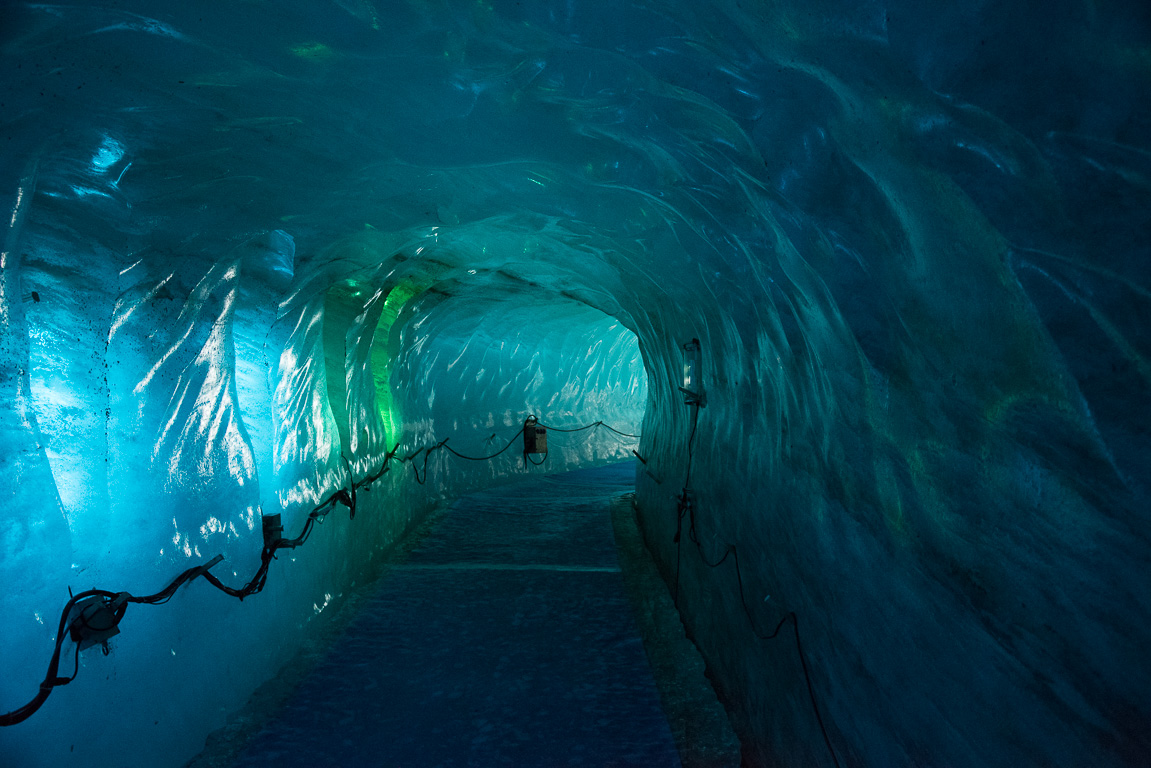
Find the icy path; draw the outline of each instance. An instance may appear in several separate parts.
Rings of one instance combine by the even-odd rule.
[[[405,563],[384,576],[358,616],[276,717],[267,723],[239,757],[237,766],[358,766],[420,768],[435,766],[671,766],[680,765],[623,586],[613,540],[608,501],[634,486],[634,467],[631,463],[553,476],[498,488],[459,499]]]

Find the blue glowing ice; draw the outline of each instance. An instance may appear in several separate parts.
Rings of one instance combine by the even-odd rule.
[[[644,436],[638,445],[602,429],[555,438],[548,468],[575,467],[641,454],[637,493],[643,530],[731,712],[749,764],[831,764],[792,645],[755,640],[790,610],[798,615],[814,689],[841,765],[1137,765],[1151,760],[1150,620],[1151,354],[1151,22],[1143,2],[961,4],[892,2],[469,2],[199,3],[132,0],[118,5],[9,3],[0,14],[3,233],[0,237],[0,465],[8,495],[0,513],[1,714],[36,693],[68,587],[155,592],[182,569],[224,554],[213,574],[240,585],[259,564],[262,513],[281,512],[290,534],[321,497],[357,478],[441,440],[468,456],[498,450],[529,413],[557,427],[604,421]],[[298,648],[317,610],[370,576],[385,549],[448,497],[526,472],[514,449],[491,463],[464,462],[443,449],[427,454],[427,485],[398,463],[365,494],[354,522],[336,515],[304,548],[279,555],[263,594],[240,603],[195,582],[164,607],[132,606],[109,658],[85,653],[79,676],[24,725],[0,729],[0,762],[27,767],[73,764],[178,765]],[[684,343],[699,338],[704,405],[691,444],[692,535],[675,540],[692,424],[681,386]],[[707,568],[734,544],[741,564]]]

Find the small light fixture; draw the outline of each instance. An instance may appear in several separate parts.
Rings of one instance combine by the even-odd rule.
[[[276,543],[281,539],[284,528],[281,522],[281,514],[268,514],[262,515],[262,528],[264,548],[274,550]]]
[[[67,623],[69,634],[78,647],[77,653],[99,643],[103,646],[105,655],[109,652],[107,641],[119,633],[118,626],[125,612],[125,603],[119,595],[115,599],[100,595],[92,595],[76,601],[68,614]]]
[[[529,415],[525,420],[522,432],[524,445],[523,450],[523,456],[525,469],[529,461],[537,466],[545,461],[548,452],[547,439],[547,428],[539,424],[537,418],[533,415]],[[529,459],[529,454],[543,454],[545,458],[538,462]]]
[[[701,377],[702,366],[701,347],[698,339],[694,337],[691,341],[682,345],[683,355],[683,384],[678,388],[685,394],[685,404],[703,407],[704,401]]]
[[[533,415],[529,415],[525,420],[523,429],[524,449],[524,454],[545,454],[548,452],[547,443],[547,431],[545,427],[539,424],[537,418]]]

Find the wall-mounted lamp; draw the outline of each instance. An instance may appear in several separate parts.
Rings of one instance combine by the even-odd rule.
[[[274,545],[281,539],[284,528],[281,522],[281,514],[268,514],[262,515],[262,523],[263,541],[265,549],[274,549]]]
[[[683,385],[678,388],[684,393],[686,404],[704,407],[704,399],[701,376],[702,366],[701,347],[698,339],[694,338],[690,341],[682,345],[684,358],[683,363]]]

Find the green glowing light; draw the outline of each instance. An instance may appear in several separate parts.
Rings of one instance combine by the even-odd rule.
[[[422,291],[422,287],[402,283],[391,290],[385,302],[374,336],[371,364],[376,393],[376,403],[390,443],[398,441],[403,422],[402,416],[394,398],[391,383],[393,364],[399,349],[398,334],[392,333],[404,305]]]

